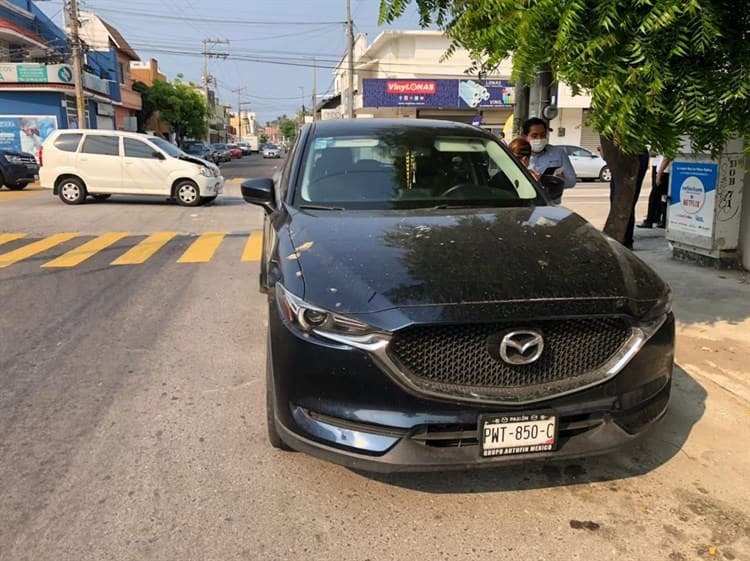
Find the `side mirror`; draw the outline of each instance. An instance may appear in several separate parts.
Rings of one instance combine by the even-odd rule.
[[[152,153],[152,157],[156,159],[163,160],[165,160],[166,159],[164,155],[160,152],[159,151],[155,151]]]
[[[248,203],[262,206],[267,212],[271,212],[275,210],[274,181],[270,178],[260,178],[258,179],[251,179],[246,181],[241,184],[241,190],[244,200]]]
[[[564,181],[562,178],[552,175],[542,175],[539,181],[549,198],[553,200],[556,200],[562,197],[564,186]]]

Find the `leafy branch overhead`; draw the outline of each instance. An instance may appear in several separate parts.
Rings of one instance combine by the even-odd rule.
[[[455,45],[465,47],[484,68],[494,68],[506,57],[513,55],[514,77],[530,84],[536,68],[549,64],[558,80],[568,84],[576,91],[586,90],[591,94],[592,126],[624,153],[637,154],[648,144],[657,152],[673,154],[678,150],[680,134],[691,135],[696,148],[719,153],[728,138],[739,136],[750,142],[750,12],[727,0],[381,0],[380,18],[383,23],[395,21],[412,2],[417,5],[422,26],[435,24],[446,30]]]

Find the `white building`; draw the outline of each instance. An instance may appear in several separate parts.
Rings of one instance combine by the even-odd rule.
[[[384,31],[368,45],[364,33],[356,37],[354,53],[354,112],[356,117],[423,118],[445,119],[471,123],[481,114],[481,126],[494,131],[510,130],[509,122],[515,102],[515,84],[510,81],[513,61],[505,59],[494,73],[481,79],[466,72],[472,65],[471,57],[466,49],[457,49],[449,59],[444,56],[451,42],[442,31],[418,30],[414,31]],[[598,145],[598,135],[583,124],[591,101],[588,96],[573,96],[570,88],[561,84],[558,88],[557,104],[559,109],[557,118],[551,122],[553,143],[581,145],[594,150]],[[346,116],[347,83],[347,57],[344,56],[334,71],[336,94],[341,97],[340,113]]]

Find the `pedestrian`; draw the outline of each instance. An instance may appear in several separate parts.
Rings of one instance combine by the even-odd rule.
[[[666,222],[667,198],[668,193],[669,177],[671,169],[671,160],[665,156],[659,155],[654,158],[651,168],[652,176],[652,188],[649,197],[647,215],[643,221],[637,224],[637,228],[666,228]]]
[[[568,156],[563,148],[548,144],[548,126],[545,120],[536,117],[527,120],[523,125],[522,132],[531,147],[532,153],[530,159],[529,169],[540,175],[553,174],[563,179],[564,188],[572,188],[576,182],[576,175]],[[560,204],[561,198],[552,201],[556,204]]]
[[[639,198],[643,181],[649,166],[649,153],[647,149],[639,154],[639,167],[635,182],[635,188],[630,215],[628,221],[625,235],[622,243],[626,247],[632,250],[634,246],[635,208]],[[610,203],[613,204],[615,195],[616,187],[614,176],[610,181]]]
[[[529,168],[531,154],[532,152],[530,143],[523,137],[517,137],[510,142],[509,149],[511,152],[519,161],[524,167]],[[535,179],[539,178],[538,174],[532,170],[528,169]]]

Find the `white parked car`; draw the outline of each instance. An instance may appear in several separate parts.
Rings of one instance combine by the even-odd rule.
[[[187,154],[166,140],[154,136],[118,131],[63,129],[54,132],[45,140],[40,153],[40,185],[51,190],[66,204],[82,204],[89,195],[96,199],[105,199],[114,194],[131,195],[154,195],[169,198],[184,206],[194,206],[213,201],[223,189],[224,180],[215,164]]]
[[[575,172],[578,179],[593,179],[605,182],[611,181],[611,172],[605,160],[600,156],[582,147],[566,145],[561,147],[565,149],[568,155]]]

